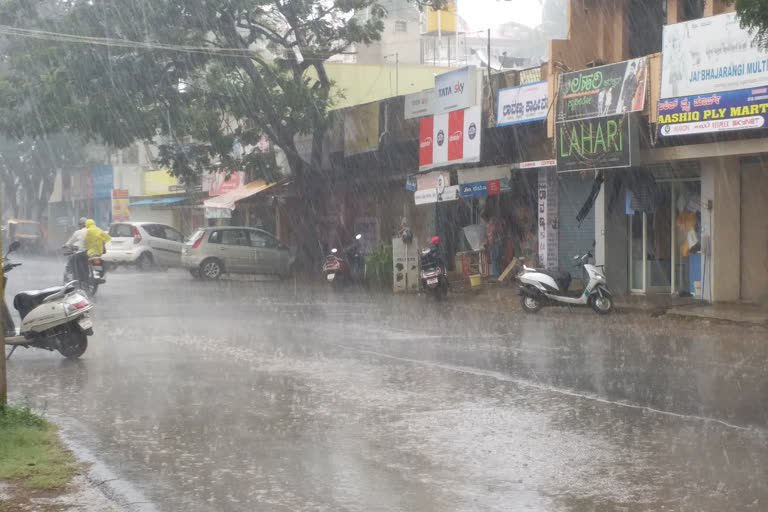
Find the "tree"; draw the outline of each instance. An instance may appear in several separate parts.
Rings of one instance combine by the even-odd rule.
[[[52,36],[34,32],[23,32],[24,40],[7,52],[10,72],[4,84],[0,83],[0,131],[19,139],[70,130],[120,148],[138,140],[154,140],[159,131],[165,142],[160,158],[182,181],[193,182],[214,165],[251,174],[269,173],[269,166],[256,147],[264,135],[284,152],[301,196],[308,198],[306,174],[310,168],[319,168],[328,108],[334,103],[332,84],[323,62],[354,44],[368,44],[379,38],[385,13],[376,0],[138,0],[71,0],[57,4],[55,17],[49,14],[50,4],[44,0],[5,0],[0,18],[15,27],[77,36]],[[293,141],[296,135],[314,133],[310,163],[303,161]],[[247,150],[241,159],[231,155],[235,139]],[[307,209],[298,214],[297,221],[307,224],[312,204],[301,202]],[[311,230],[304,224],[303,232],[311,242]]]
[[[748,29],[751,33],[755,35],[755,40],[761,48],[768,49],[768,0],[729,0],[729,3],[735,3],[735,7],[741,21],[742,28]]]

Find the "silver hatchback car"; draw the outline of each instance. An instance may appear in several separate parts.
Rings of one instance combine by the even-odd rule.
[[[181,260],[182,266],[188,269],[193,276],[211,280],[220,278],[223,273],[244,273],[277,275],[282,278],[292,275],[295,258],[294,252],[270,234],[262,230],[244,227],[210,227],[200,229],[190,237],[189,241],[183,245]]]

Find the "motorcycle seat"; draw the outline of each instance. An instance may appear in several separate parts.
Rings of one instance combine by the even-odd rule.
[[[69,286],[57,286],[40,290],[33,290],[22,292],[16,295],[14,299],[14,306],[23,318],[27,313],[39,305],[48,297],[65,289],[65,294],[75,290],[75,286],[71,285]]]
[[[550,276],[557,284],[560,291],[564,293],[568,291],[572,278],[569,272],[561,270],[537,269],[537,272]]]

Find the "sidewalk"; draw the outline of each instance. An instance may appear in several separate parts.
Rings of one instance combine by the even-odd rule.
[[[738,302],[713,304],[692,298],[657,295],[648,296],[630,295],[615,297],[615,307],[618,312],[645,314],[653,317],[666,315],[683,318],[696,318],[735,323],[745,325],[753,325],[768,327],[768,305],[758,305]],[[480,290],[473,290],[461,282],[452,283],[452,289],[455,295],[469,301],[502,304],[519,307],[519,292],[516,283],[496,283],[486,281]]]

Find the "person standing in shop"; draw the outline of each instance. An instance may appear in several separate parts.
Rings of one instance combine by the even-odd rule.
[[[487,219],[485,228],[486,230],[486,244],[488,249],[491,268],[491,277],[497,279],[501,272],[501,268],[503,252],[502,229],[501,222],[497,215],[493,214]]]

